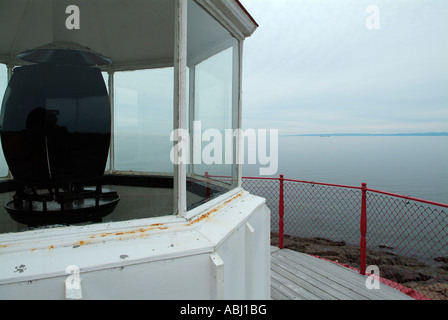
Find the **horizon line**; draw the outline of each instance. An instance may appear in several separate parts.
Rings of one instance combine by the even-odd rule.
[[[448,136],[448,132],[427,132],[423,133],[334,133],[330,134],[330,133],[308,134],[286,134],[286,136],[326,136],[324,137],[333,136]]]

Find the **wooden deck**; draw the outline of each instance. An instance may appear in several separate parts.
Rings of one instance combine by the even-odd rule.
[[[355,271],[336,264],[301,253],[286,249],[281,250],[275,247],[271,247],[271,298],[274,300],[412,300],[412,298],[384,284],[380,283],[380,289],[367,289],[366,284],[367,277],[361,275]]]

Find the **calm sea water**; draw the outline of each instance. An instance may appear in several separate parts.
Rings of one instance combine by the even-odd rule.
[[[279,136],[278,169],[276,177],[281,174],[288,178],[301,180],[348,185],[359,186],[364,182],[371,188],[448,204],[448,136],[333,136],[329,137]],[[173,171],[169,156],[173,143],[166,137],[159,137],[149,136],[144,138],[126,137],[116,138],[116,164],[118,169],[125,170],[163,172]],[[230,174],[229,166],[203,166],[198,170],[207,171],[216,175],[226,175]],[[252,165],[244,164],[243,169],[243,176],[259,176],[259,169],[270,165]],[[249,162],[246,156],[245,163]]]
[[[280,136],[279,141],[279,167],[278,174],[282,174],[291,179],[359,186],[364,182],[371,188],[444,203],[448,203],[448,137],[432,136],[427,137],[417,136],[336,136],[332,137]],[[259,172],[257,165],[245,165],[243,169],[243,176],[258,176]]]
[[[279,136],[278,171],[275,176],[283,174],[286,178],[319,182],[358,186],[365,181],[371,188],[448,204],[448,136],[346,136],[317,137],[295,136]],[[169,156],[173,144],[166,136],[160,137],[149,136],[144,138],[126,137],[116,138],[116,164],[118,169],[139,171],[168,172],[173,168]],[[243,176],[259,176],[259,169],[268,165],[247,165],[243,165]],[[207,170],[212,174],[230,174],[229,166],[206,166],[200,170]],[[7,171],[4,159],[0,159],[0,171]]]
[[[310,181],[356,186],[360,186],[365,181],[370,188],[448,204],[448,137],[392,136],[352,136],[318,137],[285,136],[279,138],[279,174],[284,174],[287,178]],[[393,249],[395,254],[403,254],[436,265],[434,258],[447,255],[447,221],[446,209],[437,208],[425,211],[414,210],[417,206],[407,206],[406,201],[380,199],[378,203],[369,193],[368,200],[368,246],[377,249],[384,245]],[[307,193],[299,201],[288,198],[285,202],[285,233],[293,236],[306,237],[325,237],[355,245],[359,245],[359,204],[360,194],[356,196],[336,192],[334,198],[323,206],[314,206],[317,200]],[[243,176],[257,176],[258,167],[245,165]],[[271,205],[277,206],[275,199]],[[269,198],[270,191],[266,193]]]

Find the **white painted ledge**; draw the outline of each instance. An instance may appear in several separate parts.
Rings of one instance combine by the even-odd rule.
[[[0,236],[0,299],[64,299],[68,298],[99,299],[269,299],[270,293],[269,273],[270,261],[269,248],[270,214],[263,199],[242,191],[206,212],[189,220],[173,217],[142,220],[149,224],[141,225],[142,221],[134,221],[92,226],[74,227],[26,232]],[[66,269],[70,266],[79,267],[79,287],[67,287],[67,278],[75,275]]]

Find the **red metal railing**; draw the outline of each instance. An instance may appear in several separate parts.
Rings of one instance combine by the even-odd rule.
[[[284,176],[280,174],[280,180],[279,201],[279,248],[282,249],[284,248],[284,243],[283,238],[284,240]]]
[[[367,189],[367,184],[363,182],[361,190],[362,192],[361,202],[361,206],[360,229],[360,273],[364,276],[366,273],[366,248],[367,242],[366,238],[367,230],[367,195],[366,197]]]
[[[266,204],[271,210],[271,232],[276,235],[272,240],[272,244],[284,248],[291,248],[338,262],[357,269],[364,276],[369,266],[378,266],[382,278],[388,279],[387,283],[400,289],[406,288],[408,294],[421,297],[425,296],[434,299],[448,299],[448,225],[447,204],[430,201],[368,188],[364,182],[360,187],[287,179],[282,175],[277,178],[243,177],[243,187],[253,194],[266,198]],[[226,179],[226,177],[208,176],[214,179]]]

